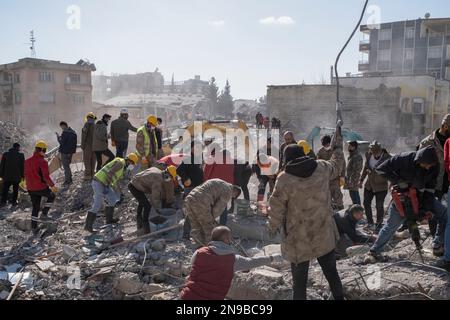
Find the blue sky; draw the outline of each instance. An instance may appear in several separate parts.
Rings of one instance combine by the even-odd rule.
[[[267,85],[280,84],[314,83],[329,77],[329,68],[334,62],[335,57],[352,30],[362,7],[363,0],[167,0],[41,0],[37,1],[21,0],[0,0],[0,44],[0,64],[14,61],[29,55],[28,40],[29,31],[34,29],[37,40],[37,57],[75,63],[81,58],[86,58],[97,65],[99,73],[130,73],[152,71],[158,67],[168,82],[174,72],[176,80],[184,80],[199,74],[205,79],[215,76],[222,87],[229,78],[232,86],[232,93],[235,98],[255,98],[265,94]],[[419,18],[429,11],[433,17],[450,16],[450,2],[446,0],[379,0],[369,2],[380,7],[381,22]],[[340,72],[356,72],[359,58],[358,43],[362,35],[358,32],[342,59]],[[71,5],[77,5],[81,10],[81,30],[69,30],[66,25],[69,16],[66,9]]]

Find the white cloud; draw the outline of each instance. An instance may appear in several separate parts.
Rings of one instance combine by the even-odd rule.
[[[264,25],[291,25],[295,24],[295,20],[292,18],[288,16],[282,16],[277,18],[273,16],[271,16],[259,20],[260,23]]]
[[[212,26],[213,27],[223,27],[225,25],[225,21],[221,20],[210,20],[209,22],[208,20],[208,25]]]

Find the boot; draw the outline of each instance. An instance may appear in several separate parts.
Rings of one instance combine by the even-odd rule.
[[[114,207],[106,207],[105,212],[106,224],[115,224],[119,222],[119,219],[115,219],[114,216]]]
[[[142,231],[143,235],[149,234],[151,231],[149,221],[149,217],[150,211],[145,211],[145,209],[143,214],[142,221]]]
[[[137,224],[137,228],[138,234],[141,229],[142,229],[143,225],[142,215],[139,213],[138,213],[136,218]]]
[[[96,219],[96,214],[92,212],[88,212],[88,213],[85,224],[84,230],[88,231],[91,233],[95,233],[98,231],[93,229],[93,225]]]

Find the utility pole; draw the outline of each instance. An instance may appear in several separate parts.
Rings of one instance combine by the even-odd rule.
[[[36,38],[34,37],[34,33],[33,29],[30,33],[30,42],[31,46],[30,48],[31,52],[31,56],[32,58],[36,58],[36,52],[35,48]]]

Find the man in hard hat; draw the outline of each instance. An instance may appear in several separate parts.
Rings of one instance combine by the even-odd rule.
[[[83,151],[83,160],[85,168],[84,173],[84,180],[90,181],[93,177],[95,172],[95,167],[96,159],[95,154],[93,150],[93,143],[95,124],[96,117],[94,113],[89,112],[86,117],[86,121],[82,129],[81,148]]]
[[[33,233],[36,233],[38,229],[39,213],[41,206],[42,197],[45,197],[47,200],[42,211],[42,216],[46,217],[55,199],[55,196],[57,189],[49,174],[48,163],[44,158],[48,147],[44,141],[41,140],[36,143],[33,156],[25,161],[25,178],[27,189],[31,199],[32,205],[32,227]]]
[[[156,162],[158,155],[158,144],[156,134],[156,129],[158,125],[157,117],[153,116],[149,116],[145,125],[141,127],[137,130],[136,145],[137,154],[140,159],[140,163],[141,169],[146,169],[153,166]]]
[[[120,201],[120,192],[118,184],[119,182],[124,176],[126,168],[131,164],[135,165],[138,161],[138,156],[131,152],[126,159],[116,158],[105,166],[97,173],[96,173],[92,182],[92,186],[94,193],[94,200],[93,205],[87,216],[85,226],[85,230],[94,233],[93,225],[95,221],[97,214],[101,208],[104,200],[106,199],[107,205],[105,209],[106,224],[118,223],[118,220],[113,218],[115,205]]]
[[[173,180],[177,178],[177,170],[175,166],[170,166],[165,170],[161,170],[155,167],[150,168],[136,175],[132,180],[128,186],[131,193],[138,202],[137,215],[137,230],[139,235],[150,234],[149,217],[152,207],[155,208],[156,212],[159,214],[162,207],[163,200],[166,199],[166,189],[165,184],[169,185],[173,188],[174,187]],[[146,194],[150,194],[150,202],[147,197]]]
[[[316,155],[309,144],[306,140],[300,140],[297,145],[302,148],[305,154],[305,155],[314,160],[316,160]]]
[[[215,220],[222,215],[228,203],[232,198],[237,199],[242,192],[239,186],[235,186],[219,179],[213,179],[207,181],[200,186],[192,190],[185,200],[185,205],[184,209],[186,214],[189,218],[192,227],[191,234],[192,238],[200,245],[205,246],[211,241],[211,232],[217,224]]]
[[[129,117],[128,109],[124,108],[125,109],[121,109],[119,118],[113,121],[112,121],[110,130],[112,143],[116,148],[116,157],[123,158],[127,154],[129,139],[129,131],[137,132],[137,128],[132,125],[128,119]]]
[[[95,152],[97,163],[97,173],[105,165],[115,159],[114,154],[109,150],[108,145],[108,124],[112,117],[108,114],[105,114],[100,121],[97,122],[95,126],[93,142],[93,151]],[[107,156],[108,160],[103,164],[103,155]]]

